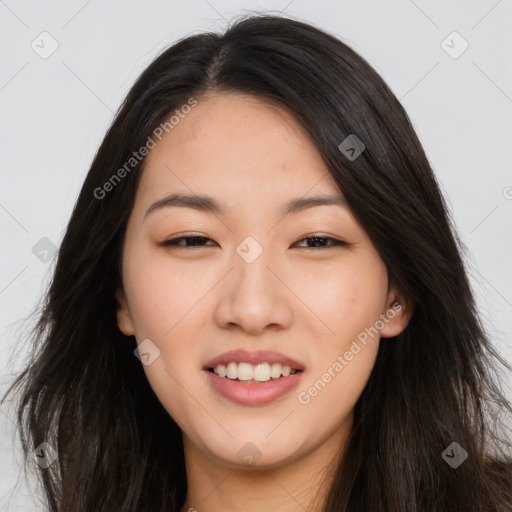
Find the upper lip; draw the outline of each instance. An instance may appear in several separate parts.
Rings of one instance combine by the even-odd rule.
[[[237,350],[233,350],[222,353],[206,363],[204,369],[214,368],[219,365],[226,365],[231,362],[241,363],[242,362],[248,363],[254,365],[265,363],[279,363],[283,365],[290,366],[292,369],[301,370],[305,369],[301,363],[294,359],[277,352],[265,350],[263,351],[250,351],[239,349]]]

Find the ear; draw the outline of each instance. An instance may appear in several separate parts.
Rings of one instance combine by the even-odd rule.
[[[117,288],[115,294],[117,302],[117,309],[116,313],[117,323],[118,327],[122,333],[126,336],[134,335],[134,329],[130,313],[128,307],[124,291],[120,288]]]
[[[381,316],[382,321],[384,325],[380,332],[381,338],[388,338],[396,336],[402,332],[407,326],[412,316],[414,307],[412,301],[402,293],[397,290],[395,286],[391,286],[387,296],[386,307]]]

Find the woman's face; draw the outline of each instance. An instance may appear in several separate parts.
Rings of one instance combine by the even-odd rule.
[[[136,336],[147,379],[161,403],[182,429],[186,451],[233,468],[254,463],[265,469],[302,458],[326,447],[339,447],[351,428],[353,408],[366,383],[376,358],[380,337],[396,336],[408,322],[408,313],[391,305],[402,298],[388,284],[387,269],[369,238],[351,214],[320,155],[302,127],[287,111],[246,95],[225,93],[199,97],[198,102],[148,154],[127,229],[123,253],[123,290],[118,290],[118,327],[126,334]],[[187,206],[160,201],[174,194],[208,196],[208,200]],[[289,202],[308,200],[320,195],[340,199],[339,204],[304,205],[284,211]],[[175,245],[164,246],[165,241],[177,239]],[[182,237],[198,237],[187,242]]]

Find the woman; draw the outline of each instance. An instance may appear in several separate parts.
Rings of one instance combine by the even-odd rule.
[[[206,33],[185,38],[164,52],[138,77],[102,143],[85,181],[60,248],[56,269],[36,331],[33,359],[13,385],[21,388],[18,420],[26,456],[37,458],[50,511],[164,511],[269,510],[292,511],[504,511],[512,508],[510,440],[504,426],[512,411],[492,371],[497,362],[510,369],[494,350],[481,325],[461,255],[461,246],[430,166],[404,109],[370,65],[341,41],[305,23],[276,16],[255,16],[234,23],[224,34]]]

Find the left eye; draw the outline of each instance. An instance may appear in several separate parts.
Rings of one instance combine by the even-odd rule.
[[[330,237],[314,236],[312,237],[306,237],[300,240],[299,241],[299,242],[306,241],[314,241],[315,244],[319,242],[321,243],[320,247],[304,247],[307,248],[320,248],[325,247],[327,248],[335,246],[339,246],[348,245],[346,242],[339,240]],[[331,245],[327,245],[325,244],[329,241],[333,243]]]
[[[307,240],[308,246],[306,247],[302,246],[301,248],[309,249],[330,248],[328,247],[348,245],[346,242],[329,237],[315,236],[311,237],[306,237],[296,242],[296,244]],[[205,246],[200,242],[205,241],[213,241],[207,237],[197,236],[185,236],[164,241],[161,245],[166,246],[176,246],[182,248],[197,246]],[[320,246],[312,247],[309,244],[312,240],[314,245],[320,243]],[[178,243],[185,240],[185,245]],[[327,242],[331,242],[331,244],[327,246]]]

